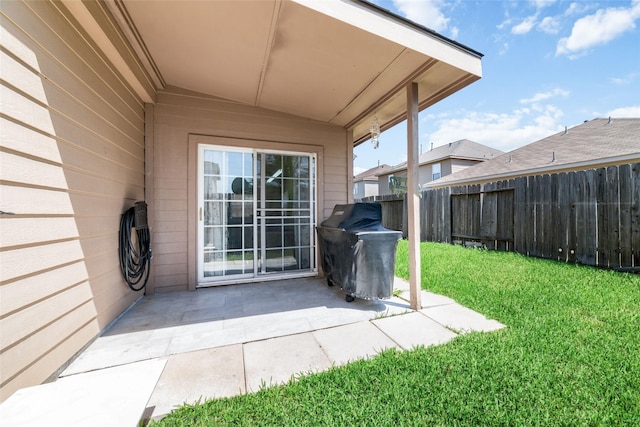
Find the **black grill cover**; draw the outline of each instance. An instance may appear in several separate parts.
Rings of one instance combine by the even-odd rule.
[[[397,242],[402,237],[402,233],[384,228],[381,224],[381,205],[377,203],[355,203],[357,204],[336,205],[331,216],[317,227],[320,255],[323,270],[330,284],[338,285],[350,296],[366,299],[388,298],[392,295]]]

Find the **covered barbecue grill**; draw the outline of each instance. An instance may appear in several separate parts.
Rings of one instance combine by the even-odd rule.
[[[329,285],[337,285],[346,292],[346,301],[351,302],[355,297],[365,299],[379,299],[392,297],[397,241],[402,237],[402,233],[384,228],[381,224],[381,205],[377,203],[356,203],[335,206],[331,216],[317,227],[321,264]]]

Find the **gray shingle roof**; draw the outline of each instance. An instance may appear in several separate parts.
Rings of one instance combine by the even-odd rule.
[[[598,165],[619,161],[624,162],[640,161],[640,118],[604,119],[600,118],[588,121],[569,129],[550,136],[494,158],[432,182],[428,186],[452,185],[492,178],[503,179],[530,174],[537,172],[542,173],[557,170],[579,168],[592,168]]]
[[[386,164],[383,164],[378,166],[371,168],[355,176],[354,177],[354,182],[357,182],[367,180],[373,180],[377,181],[377,174],[384,172],[392,167]]]
[[[479,160],[483,161],[492,159],[504,153],[504,152],[467,139],[463,139],[441,146],[439,146],[421,154],[419,158],[419,165],[434,163],[447,159],[454,158],[458,159]],[[407,162],[403,162],[382,173],[386,174],[407,169]]]

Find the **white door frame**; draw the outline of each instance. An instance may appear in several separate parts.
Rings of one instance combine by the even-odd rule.
[[[317,220],[317,194],[318,160],[315,152],[286,150],[263,149],[202,143],[197,143],[197,210],[198,214],[197,227],[197,287],[224,285],[232,283],[243,283],[299,277],[317,276],[317,251],[315,233],[315,227]],[[265,215],[259,216],[258,199],[264,200],[265,185],[261,185],[261,195],[254,191],[252,200],[253,210],[253,273],[247,273],[213,277],[204,277],[204,224],[203,219],[204,201],[203,197],[204,179],[204,151],[208,149],[229,152],[251,153],[253,157],[253,183],[260,175],[264,184],[265,177],[264,171],[257,171],[257,156],[263,156],[269,154],[296,156],[308,156],[310,161],[310,185],[311,183],[309,214],[310,230],[309,242],[310,242],[309,255],[310,269],[301,270],[270,272],[265,272],[265,268],[260,268],[259,261],[264,259],[266,249],[258,247],[258,242],[265,242]],[[259,163],[264,167],[264,161]]]

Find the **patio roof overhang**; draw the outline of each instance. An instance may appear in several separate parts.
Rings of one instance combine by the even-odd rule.
[[[417,82],[419,110],[424,109],[481,78],[481,54],[365,1],[355,0],[167,1],[107,0],[101,3],[64,0],[66,6],[120,71],[143,101],[154,102],[157,92],[168,86],[174,86],[240,103],[304,117],[353,130],[354,146],[368,139],[371,120],[375,115],[383,131],[407,118],[406,86]],[[125,38],[113,32],[117,27]]]

